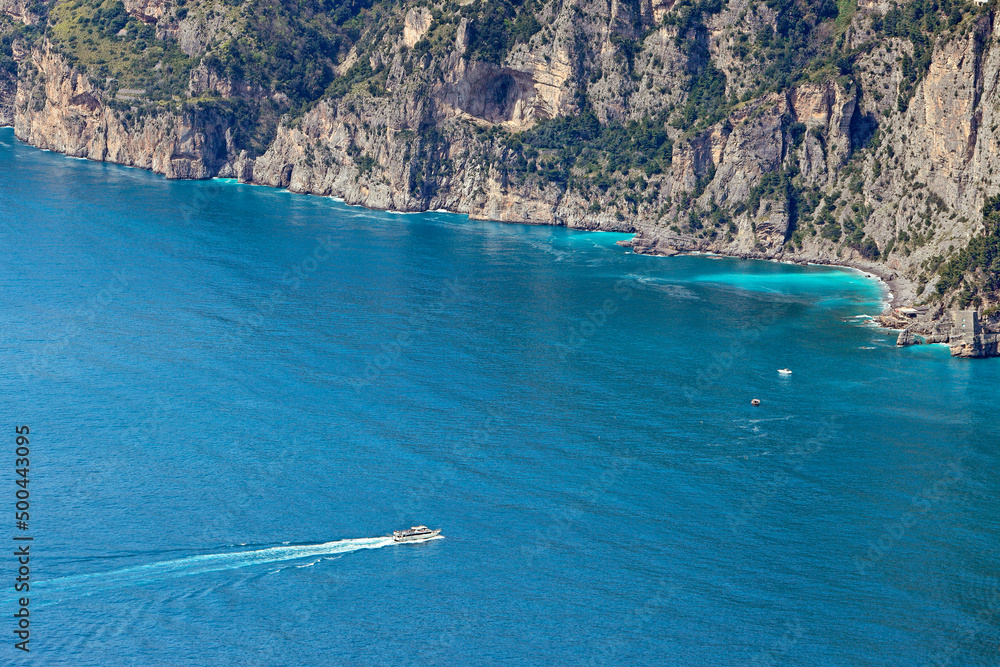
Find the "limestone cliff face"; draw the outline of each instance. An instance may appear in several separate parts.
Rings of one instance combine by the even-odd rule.
[[[30,2],[27,0],[0,0],[0,13],[6,14],[25,25],[34,25],[39,22],[40,16],[32,8],[35,3]]]
[[[403,38],[403,42],[407,48],[413,48],[427,32],[432,22],[432,16],[430,11],[425,7],[417,7],[407,11],[404,21]]]
[[[826,186],[839,168],[846,160],[852,148],[851,139],[851,125],[857,110],[857,92],[828,81],[820,84],[805,84],[790,91],[788,99],[792,117],[805,125],[804,146],[798,158],[798,165],[807,183]]]
[[[16,81],[13,77],[5,76],[0,73],[0,126],[9,126],[13,125],[14,119],[14,107],[16,92]]]
[[[864,230],[884,252],[895,241],[895,252],[877,261],[865,258],[860,251],[834,243],[818,234],[805,236],[798,245],[786,244],[790,214],[786,206],[762,205],[754,216],[755,233],[747,234],[748,220],[738,219],[739,233],[714,239],[679,237],[658,231],[657,226],[641,225],[637,245],[655,252],[690,247],[766,257],[854,264],[896,278],[897,299],[908,301],[929,293],[934,284],[933,272],[924,268],[931,259],[963,246],[980,228],[973,223],[986,197],[996,193],[998,126],[996,103],[1000,98],[1000,56],[991,16],[984,15],[969,32],[938,41],[925,77],[920,81],[905,112],[898,112],[895,91],[901,78],[898,61],[907,48],[891,41],[858,58],[859,87],[846,87],[835,80],[803,84],[788,90],[784,99],[762,100],[751,114],[736,112],[724,125],[732,128],[720,143],[718,132],[693,139],[674,161],[674,183],[690,189],[699,171],[715,170],[702,198],[720,202],[745,200],[749,188],[760,182],[761,175],[794,165],[805,183],[842,197],[833,215],[841,221],[862,210]],[[788,131],[790,123],[802,123],[805,131],[795,140]],[[877,127],[879,143],[860,151]],[[901,233],[920,239],[908,242],[899,253]]]
[[[904,100],[912,44],[894,37],[873,41],[872,25],[888,7],[862,2],[843,36],[844,48],[865,45],[853,58],[852,77],[821,73],[779,91],[753,96],[763,74],[739,52],[749,38],[775,25],[776,14],[763,3],[732,0],[699,31],[679,32],[674,3],[657,0],[634,3],[570,0],[543,4],[540,31],[510,50],[500,65],[468,56],[475,25],[465,18],[453,24],[445,51],[419,51],[436,34],[437,18],[427,6],[400,9],[396,32],[385,32],[376,48],[362,54],[354,47],[335,69],[343,77],[362,59],[384,77],[384,92],[362,85],[340,98],[324,98],[299,117],[282,119],[265,149],[255,156],[234,138],[235,116],[213,100],[259,100],[280,95],[227,78],[204,62],[191,70],[187,102],[126,109],[43,40],[21,54],[17,84],[0,82],[0,122],[10,117],[18,137],[31,144],[72,155],[151,169],[170,178],[226,177],[308,193],[336,196],[374,208],[410,211],[444,208],[481,218],[636,232],[632,246],[639,252],[671,253],[695,249],[747,256],[857,265],[893,278],[898,300],[924,299],[936,282],[931,264],[964,245],[979,230],[974,221],[986,197],[997,193],[994,176],[1000,169],[1000,52],[990,12],[978,14],[957,30],[936,37],[928,67]],[[673,158],[665,171],[613,173],[611,186],[596,190],[578,168],[568,183],[552,182],[533,170],[512,169],[518,154],[504,138],[546,119],[579,114],[582,99],[602,123],[671,117],[688,102],[690,74],[704,67],[708,58],[725,77],[726,99],[745,98],[714,123],[686,129],[667,123]],[[195,7],[181,20],[166,0],[128,0],[126,11],[178,41],[185,52],[198,55],[228,37],[232,16]]]
[[[168,0],[128,0],[123,3],[126,11],[129,15],[134,17],[147,24],[156,24],[167,12],[171,7],[173,3]]]
[[[88,78],[67,65],[62,57],[47,50],[34,50],[18,84],[15,98],[14,127],[16,136],[27,143],[69,155],[148,169],[171,178],[206,179],[217,174],[228,158],[228,120],[211,111],[203,112],[195,106],[179,112],[145,115],[129,123],[107,104],[103,94]]]

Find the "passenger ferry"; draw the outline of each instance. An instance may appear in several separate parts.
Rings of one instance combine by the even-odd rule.
[[[432,530],[422,525],[412,527],[406,530],[393,531],[393,538],[395,542],[415,542],[428,540],[440,535],[441,529]]]

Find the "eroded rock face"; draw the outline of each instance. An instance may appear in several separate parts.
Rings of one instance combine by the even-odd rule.
[[[241,97],[246,98],[262,98],[266,96],[265,92],[257,88],[252,88],[244,84],[222,76],[202,63],[191,70],[189,78],[188,91],[190,97],[197,97],[206,93],[216,93],[223,98]],[[280,98],[282,93],[271,93],[271,98]]]
[[[30,9],[33,4],[30,0],[0,0],[0,12],[7,14],[25,25],[36,25],[40,17]]]
[[[231,22],[226,12],[218,11],[209,11],[203,6],[191,12],[181,21],[168,21],[169,14],[161,14],[157,21],[157,37],[161,39],[167,37],[176,39],[182,51],[189,56],[200,56],[204,54],[209,44],[228,35],[232,36],[233,32]]]
[[[102,102],[103,95],[87,77],[67,66],[62,57],[49,51],[38,50],[32,53],[32,61],[40,76],[24,77],[17,88],[14,118],[15,135],[28,143],[69,155],[145,168],[172,178],[208,178],[215,175],[228,160],[227,123],[212,112],[150,115],[131,125],[124,123],[113,110]]]
[[[156,24],[172,7],[172,3],[168,0],[124,0],[125,11],[131,16],[147,24]]]
[[[653,18],[654,23],[659,24],[670,10],[672,9],[676,1],[677,0],[650,0],[649,4]]]
[[[88,79],[67,66],[62,58],[47,51],[39,51],[32,54],[32,61],[40,77],[21,77],[16,96],[15,132],[19,138],[31,144],[77,157],[88,157],[94,154],[90,145],[97,135],[102,116],[99,103],[94,106],[98,93]],[[102,152],[98,159],[105,158]]]
[[[14,108],[16,93],[16,81],[13,77],[6,76],[0,73],[0,127],[13,125],[14,119]]]
[[[420,39],[427,33],[432,21],[432,17],[430,11],[425,7],[418,7],[409,10],[406,14],[404,19],[403,42],[407,48],[413,48]]]
[[[844,88],[836,82],[829,81],[822,83],[806,83],[791,90],[788,96],[789,106],[795,120],[805,125],[806,133],[803,138],[805,147],[799,161],[799,166],[806,179],[815,184],[825,185],[835,179],[837,171],[850,155],[852,147],[851,134],[851,125],[857,109],[857,91]]]
[[[774,95],[761,101],[759,105],[748,106],[733,115],[728,124],[732,129],[725,133],[725,125],[713,132],[714,144],[719,149],[710,153],[715,167],[715,175],[706,191],[717,203],[740,202],[745,200],[764,174],[774,172],[781,164],[785,157],[784,119],[787,112],[787,104],[782,96]]]
[[[304,192],[339,196],[351,203],[401,210],[447,209],[485,218],[636,232],[635,251],[667,254],[688,250],[851,265],[896,276],[896,298],[915,299],[921,266],[969,240],[985,197],[998,192],[1000,168],[1000,51],[989,16],[936,45],[928,70],[909,99],[900,102],[902,55],[913,55],[909,41],[887,38],[857,56],[854,83],[835,75],[734,104],[728,119],[687,129],[664,124],[672,146],[672,163],[659,170],[614,175],[609,187],[586,185],[588,174],[572,172],[569,187],[547,181],[533,171],[513,167],[514,153],[489,128],[522,131],[545,119],[578,113],[581,99],[604,122],[626,122],[668,114],[686,104],[691,61],[674,26],[662,24],[671,0],[544,2],[541,31],[512,49],[501,65],[469,60],[472,27],[466,18],[454,25],[454,49],[442,55],[412,53],[434,22],[427,7],[412,7],[396,18],[403,28],[366,56],[374,70],[385,71],[385,95],[355,91],[342,100],[323,100],[297,120],[282,122],[263,155],[253,155],[233,143],[230,121],[208,107],[161,106],[155,111],[114,112],[101,89],[45,47],[23,55],[17,86],[0,84],[0,121],[12,115],[17,135],[32,144],[78,156],[143,167],[176,178],[205,178],[218,175]],[[756,89],[754,64],[737,53],[740,40],[774,24],[774,11],[746,0],[731,0],[722,12],[709,18],[697,42],[725,75],[729,99]],[[232,31],[223,14],[194,10],[178,22],[167,0],[130,0],[129,11],[178,39],[185,53],[199,54]],[[823,236],[802,202],[788,199],[777,174],[795,178],[818,197],[828,198],[834,226],[851,222],[882,253],[906,233],[926,235],[923,242],[875,260],[870,249]],[[248,89],[203,65],[192,69],[188,95],[259,101],[274,92]],[[846,39],[857,47],[867,38],[866,26],[879,2],[861,3]],[[358,61],[358,50],[352,48],[335,70],[342,76]]]
[[[457,79],[443,88],[437,96],[440,102],[454,110],[491,123],[507,125],[515,130],[530,127],[538,117],[548,117],[543,103],[536,104],[537,92],[535,82],[530,74],[522,71],[482,64],[467,65],[463,60],[457,69]]]
[[[951,342],[949,346],[951,356],[966,358],[983,358],[1000,356],[1000,334],[991,333],[974,336],[967,336]]]
[[[522,126],[527,127],[536,120],[564,115],[573,105],[572,96],[567,89],[566,85],[571,73],[569,54],[564,50],[556,50],[548,59],[534,54],[528,54],[517,62],[517,68],[512,70],[518,72],[522,82],[528,83],[531,89],[530,93],[523,96],[532,100],[531,114],[522,114]]]
[[[977,133],[983,110],[979,106],[983,83],[981,76],[982,61],[974,42],[976,35],[971,35],[966,39],[945,43],[937,50],[928,70],[923,87],[913,106],[913,118],[931,162],[936,170],[954,171],[967,165],[976,148]]]

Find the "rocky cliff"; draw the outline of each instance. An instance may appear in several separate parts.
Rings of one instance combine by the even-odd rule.
[[[1000,60],[991,6],[914,0],[907,4],[755,0],[682,2],[581,0],[483,3],[336,3],[333,13],[310,15],[308,24],[274,4],[285,33],[306,35],[266,50],[248,6],[177,0],[131,0],[124,4],[55,1],[45,6],[6,2],[5,45],[17,79],[0,77],[0,122],[12,121],[19,139],[66,154],[146,168],[173,178],[231,177],[299,192],[337,196],[368,207],[411,211],[444,208],[480,218],[635,232],[631,245],[637,252],[669,254],[695,249],[751,257],[845,264],[867,269],[891,280],[897,303],[927,304],[926,317],[904,323],[908,330],[941,337],[948,308],[976,308],[987,331],[995,324],[998,285],[984,209],[997,192]]]
[[[16,85],[14,77],[0,77],[0,126],[9,126],[13,124],[14,114],[14,100],[16,92]]]

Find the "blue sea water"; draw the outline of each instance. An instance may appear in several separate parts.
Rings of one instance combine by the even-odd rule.
[[[853,271],[697,256],[660,258],[632,255],[614,244],[627,236],[481,222],[450,214],[393,215],[231,182],[171,182],[143,171],[70,159],[22,145],[0,129],[0,330],[1,462],[0,540],[31,534],[31,654],[14,650],[14,547],[0,550],[0,662],[55,665],[615,664],[788,665],[997,664],[999,656],[997,361],[954,361],[941,345],[896,349],[893,335],[869,324],[885,297],[878,284]],[[15,425],[30,425],[30,529],[15,529]],[[418,522],[443,529],[444,540],[397,546],[382,535]]]

